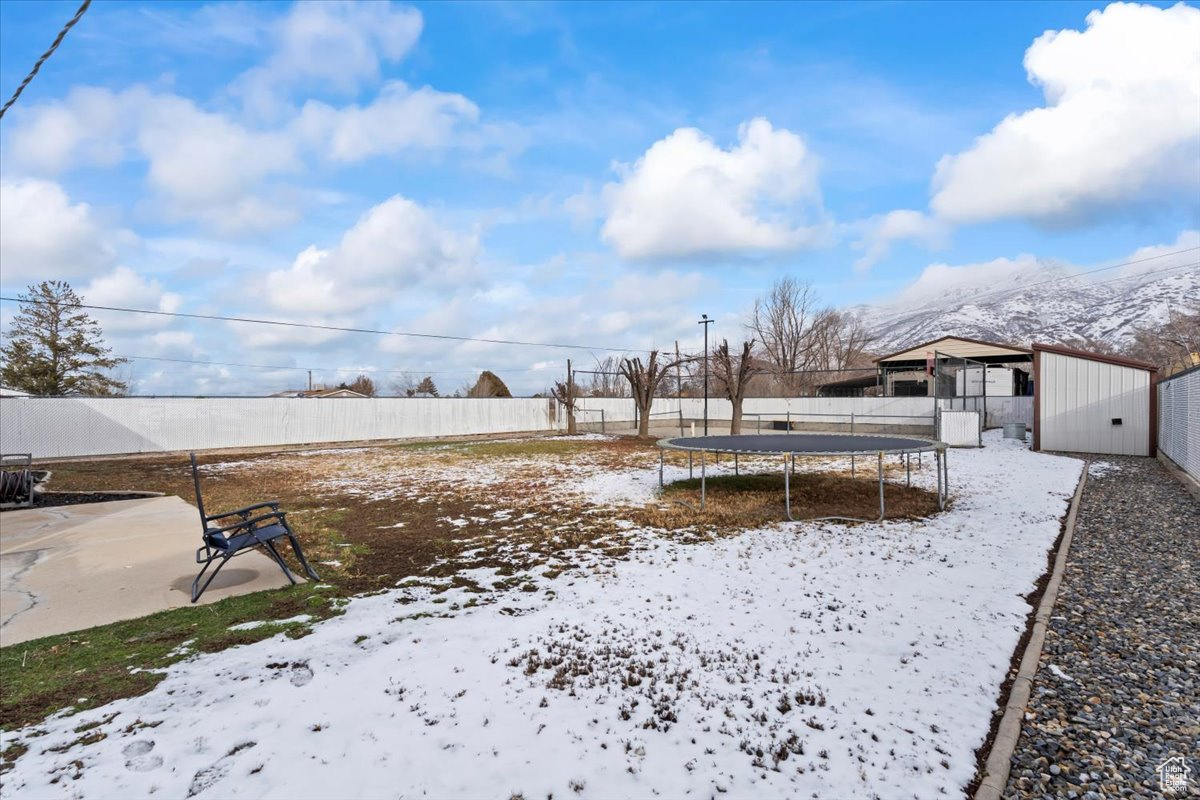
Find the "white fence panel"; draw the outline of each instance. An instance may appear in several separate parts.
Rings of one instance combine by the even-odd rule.
[[[1158,446],[1162,452],[1194,478],[1200,481],[1200,366],[1160,382],[1158,386],[1159,416]]]
[[[1033,424],[1033,396],[987,396],[986,401],[986,417],[984,423],[985,428],[1002,427],[1005,422],[1024,422],[1027,429],[1031,429]],[[983,411],[985,404],[983,397],[939,398],[939,408],[951,410],[970,410]]]
[[[499,399],[414,398],[331,399],[261,398],[0,398],[0,449],[4,452],[30,452],[39,458],[249,447],[555,430],[557,422],[552,400],[535,398]]]
[[[935,426],[933,398],[913,397],[825,398],[821,397],[778,398],[746,398],[743,403],[743,431],[754,431],[760,418],[765,430],[772,422],[790,420],[796,423],[827,424],[850,424],[852,414],[856,423],[871,425]],[[632,422],[636,417],[636,408],[631,398],[581,398],[578,402],[578,421],[599,424],[601,410],[606,422]],[[651,409],[652,420],[657,425],[670,424],[681,412],[685,421],[704,419],[704,398],[656,398]],[[728,424],[732,416],[732,403],[725,398],[711,397],[707,400],[711,432],[713,422]]]
[[[981,447],[981,412],[972,410],[941,410],[938,415],[938,427],[937,438],[950,446],[957,447]]]

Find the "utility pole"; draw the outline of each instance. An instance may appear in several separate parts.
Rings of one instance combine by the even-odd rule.
[[[675,340],[676,363],[677,371],[677,398],[680,404],[680,408],[682,408],[682,384],[681,367],[680,350],[678,340]]]
[[[566,407],[568,418],[568,435],[575,435],[577,431],[577,425],[574,410],[574,383],[571,359],[567,359],[567,368]]]
[[[714,322],[707,314],[702,314],[702,320],[697,323],[704,326],[704,354],[703,377],[704,407],[704,435],[708,436],[708,396],[709,392],[708,379],[708,326]]]
[[[312,370],[307,370],[308,378],[308,390],[311,391],[312,389]]]

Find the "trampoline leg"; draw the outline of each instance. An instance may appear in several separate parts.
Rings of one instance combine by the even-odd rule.
[[[688,452],[689,470],[689,480],[694,478],[693,469],[693,456],[692,452]]]
[[[907,453],[904,455],[906,467],[906,486],[911,487],[911,473],[910,454]],[[661,482],[661,473],[660,475],[660,484]]]
[[[948,453],[944,451],[942,455],[943,473],[944,471],[945,500],[948,501],[949,487],[948,462]]]
[[[851,463],[852,461],[851,470],[852,478],[856,477],[856,457],[851,455]]]
[[[942,480],[941,459],[941,451],[935,451],[935,463],[937,475],[937,493],[939,505],[939,510],[944,510],[944,500]]]
[[[739,466],[738,455],[735,451],[734,458],[735,476],[739,476]]]
[[[659,479],[660,489],[664,488],[664,455],[665,451],[660,448],[660,456]]]
[[[784,464],[785,490],[785,507],[786,517],[788,521],[794,521],[790,506],[790,486],[789,463],[785,455]],[[794,468],[794,454],[792,458]]]
[[[706,453],[701,450],[701,489],[700,508],[703,512],[705,508],[706,492]]]
[[[884,482],[883,455],[881,451],[878,455],[878,470],[879,500],[880,512],[879,521],[884,520],[885,510]]]

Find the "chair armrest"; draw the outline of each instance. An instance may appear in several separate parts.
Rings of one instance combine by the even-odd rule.
[[[245,516],[250,512],[256,510],[269,507],[278,512],[279,501],[267,501],[236,510],[227,512],[208,515],[205,519],[207,521],[220,519],[238,515]]]
[[[219,533],[224,533],[233,530],[248,528],[253,529],[258,523],[270,520],[278,520],[285,523],[286,512],[276,512],[269,513],[241,520],[232,524],[216,528],[206,528],[205,535],[209,535]]]

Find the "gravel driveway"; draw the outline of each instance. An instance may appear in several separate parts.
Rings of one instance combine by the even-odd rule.
[[[1200,504],[1153,459],[1103,456],[1092,463],[1065,572],[1004,797],[1066,798],[1161,797],[1156,766],[1174,756],[1183,756],[1192,770],[1188,790],[1172,796],[1200,796]]]

